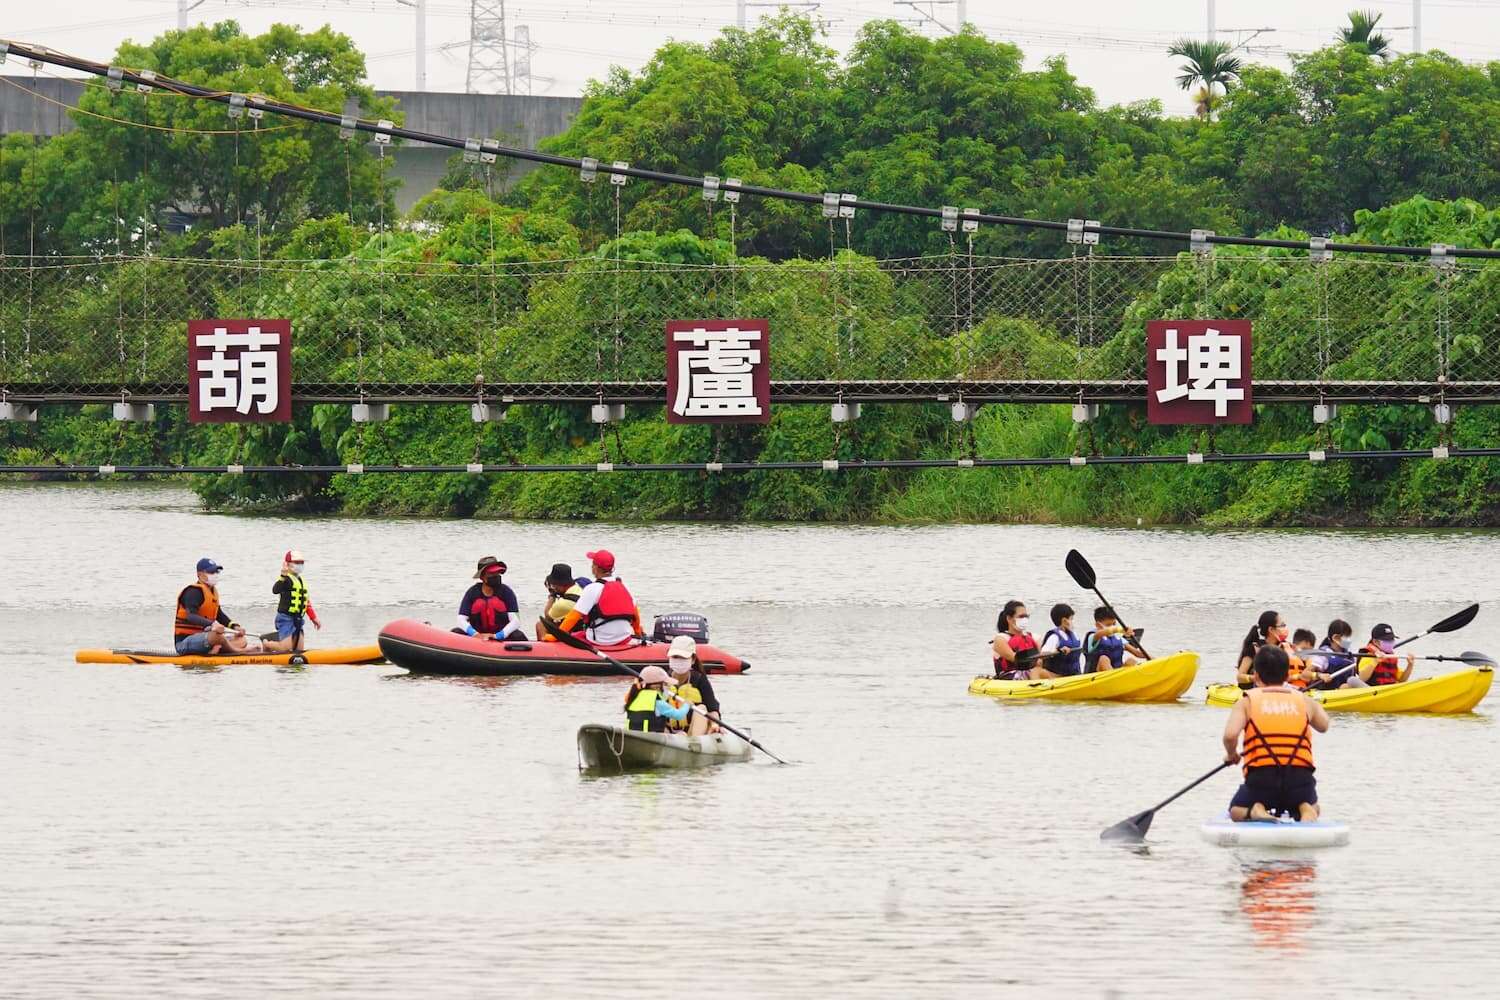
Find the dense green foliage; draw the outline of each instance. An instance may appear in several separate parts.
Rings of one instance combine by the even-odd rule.
[[[1027,71],[1017,47],[972,33],[928,40],[891,23],[870,24],[842,62],[807,20],[784,16],[704,44],[668,43],[638,75],[620,71],[593,86],[571,130],[547,143],[549,151],[798,189],[855,191],[865,200],[982,206],[988,212],[1049,218],[1086,217],[1145,228],[1350,235],[1374,242],[1500,246],[1500,173],[1500,63],[1470,67],[1439,53],[1381,60],[1359,44],[1341,44],[1298,59],[1292,72],[1247,65],[1214,101],[1211,121],[1165,117],[1155,104],[1102,108],[1059,59]],[[153,249],[227,259],[250,254],[319,271],[318,296],[274,279],[218,292],[217,306],[295,317],[298,351],[339,375],[376,362],[402,374],[462,383],[476,376],[473,352],[458,356],[413,331],[439,329],[475,334],[508,378],[595,377],[597,359],[576,349],[609,307],[596,276],[612,260],[680,265],[756,262],[766,279],[734,291],[737,312],[771,319],[776,356],[832,372],[848,362],[827,354],[826,319],[837,304],[808,259],[829,256],[830,230],[813,207],[745,199],[732,222],[724,204],[710,212],[696,190],[643,183],[581,185],[573,171],[539,169],[501,196],[462,163],[393,230],[370,226],[390,192],[369,149],[301,125],[257,138],[232,136],[153,134],[85,116],[79,132],[33,148],[29,137],[7,136],[0,155],[0,236],[13,253],[34,235],[42,253],[98,253],[151,232]],[[1134,521],[1246,524],[1346,521],[1474,523],[1497,519],[1495,461],[931,472],[461,476],[243,476],[194,481],[208,503],[536,517]],[[390,424],[356,427],[343,406],[299,406],[290,426],[190,429],[173,413],[149,429],[116,427],[93,410],[45,412],[36,428],[0,428],[0,448],[11,462],[188,460],[321,464],[748,460],[955,457],[971,446],[941,406],[875,406],[838,434],[823,407],[779,407],[768,426],[725,430],[672,426],[644,407],[602,436],[579,406],[516,407],[504,423],[476,428],[462,407],[394,407]],[[254,90],[325,108],[356,97],[368,113],[395,117],[364,88],[362,60],[342,36],[277,29],[253,39],[227,23],[123,49],[118,60],[228,89]],[[955,340],[874,261],[950,250],[950,239],[929,221],[864,212],[832,241],[867,320],[851,320],[862,350],[888,377],[949,374]],[[1192,262],[1184,259],[1137,287],[1127,315],[1312,315],[1320,289],[1284,252],[1219,251],[1237,265],[1206,302]],[[985,407],[973,426],[980,455],[1063,455],[1100,450],[1180,453],[1210,444],[1195,432],[1152,429],[1136,409],[1108,408],[1091,430],[1074,428],[1066,408]],[[1304,408],[1261,408],[1252,427],[1223,430],[1212,444],[1224,451],[1428,447],[1438,439],[1424,408],[1346,407],[1320,440]],[[1042,377],[1106,371],[1139,347],[1138,326],[1102,331],[1098,344],[1079,353],[1069,331],[993,314],[959,335],[986,368]],[[1344,378],[1380,377],[1395,356],[1424,364],[1433,350],[1426,274],[1387,275],[1382,299],[1404,303],[1400,316],[1373,316],[1337,346],[1329,369]],[[222,109],[162,96],[147,101],[91,89],[84,106],[101,114],[190,128],[223,129]],[[985,226],[974,245],[983,254],[1054,256],[1056,233]],[[1493,306],[1456,330],[1452,366],[1461,374],[1495,348]],[[1312,349],[1306,323],[1259,328],[1257,371]],[[379,260],[384,268],[452,269],[452,286],[436,293],[433,281],[376,288],[348,265]],[[618,364],[657,367],[654,313],[624,308],[619,323],[652,333],[628,340]],[[551,279],[507,278],[496,293],[463,280],[461,266],[523,264],[548,269]],[[1461,408],[1453,442],[1494,445],[1500,412]],[[142,224],[172,206],[205,210],[209,224],[171,239]],[[74,327],[107,327],[110,299],[95,293],[56,306]],[[698,314],[728,311],[716,284],[692,304]],[[1165,252],[1160,244],[1111,240],[1108,253]],[[1497,301],[1499,267],[1470,285]],[[359,344],[373,334],[387,352],[372,362]],[[355,323],[378,293],[379,325]]]

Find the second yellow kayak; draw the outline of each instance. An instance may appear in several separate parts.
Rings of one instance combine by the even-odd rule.
[[[1199,665],[1199,656],[1196,652],[1185,651],[1114,670],[1068,677],[1037,680],[1002,680],[991,677],[977,677],[970,683],[969,693],[1007,700],[1043,699],[1069,701],[1103,700],[1139,703],[1175,702],[1192,684]]]
[[[1308,692],[1329,711],[1373,713],[1414,713],[1457,714],[1469,712],[1485,697],[1491,687],[1493,672],[1491,667],[1477,667],[1429,678],[1384,686]],[[1206,704],[1231,708],[1243,692],[1234,684],[1209,685]]]

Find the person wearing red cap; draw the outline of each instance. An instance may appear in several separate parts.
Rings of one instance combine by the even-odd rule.
[[[571,632],[582,622],[587,622],[587,637],[596,644],[603,646],[617,645],[642,634],[639,610],[633,597],[623,583],[615,575],[615,556],[607,550],[601,549],[585,554],[590,560],[594,581],[584,588],[572,611],[562,620],[562,630]]]
[[[280,575],[273,585],[272,593],[280,596],[275,621],[277,639],[265,641],[265,650],[273,652],[299,652],[305,649],[304,620],[311,621],[316,629],[321,629],[321,623],[309,599],[307,587],[302,575],[306,559],[298,549],[285,552]]]

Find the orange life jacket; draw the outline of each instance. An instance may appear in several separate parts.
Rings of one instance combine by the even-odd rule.
[[[217,620],[220,608],[216,590],[200,582],[196,582],[184,588],[179,594],[174,629],[174,636],[185,636],[203,631],[203,627],[187,621],[188,611],[184,605],[183,598],[187,591],[196,588],[202,593],[203,598],[202,603],[196,614],[211,621]]]
[[[1242,735],[1242,755],[1245,774],[1255,767],[1273,766],[1314,768],[1309,721],[1305,704],[1306,696],[1293,690],[1273,688],[1251,689],[1245,694],[1249,701],[1248,721]]]
[[[1289,670],[1287,684],[1300,690],[1305,689],[1308,684],[1311,671],[1307,667],[1306,661],[1295,656],[1289,656]]]

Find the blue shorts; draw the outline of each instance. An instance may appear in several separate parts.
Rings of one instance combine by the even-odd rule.
[[[175,643],[175,651],[182,655],[208,655],[212,647],[212,643],[210,633],[200,631],[192,634],[177,637]]]
[[[303,616],[277,612],[275,618],[275,626],[278,639],[283,640],[290,638],[304,631],[304,621]]]

